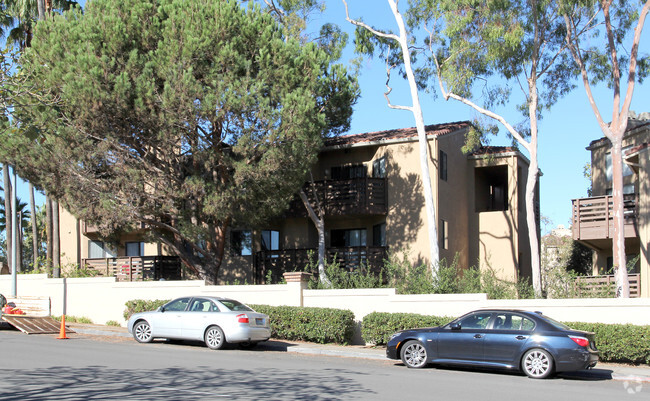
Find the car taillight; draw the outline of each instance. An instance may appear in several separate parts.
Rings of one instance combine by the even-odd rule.
[[[245,314],[240,314],[236,316],[238,320],[238,323],[249,323],[249,319],[247,315]]]
[[[580,346],[585,347],[586,347],[589,345],[589,341],[587,338],[583,337],[573,336],[569,336],[574,342]]]

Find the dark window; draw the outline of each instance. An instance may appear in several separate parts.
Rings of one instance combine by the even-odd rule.
[[[126,242],[125,245],[125,256],[144,256],[144,242]]]
[[[187,306],[190,299],[191,298],[182,298],[173,301],[169,303],[164,306],[164,310],[169,311],[185,311]]]
[[[241,230],[243,231],[231,231],[231,252],[233,255],[244,256],[248,256],[252,254],[252,236],[251,231]]]
[[[444,151],[440,150],[439,153],[439,178],[444,181],[447,181],[447,155]]]
[[[261,244],[262,250],[271,251],[280,250],[279,243],[279,231],[271,230],[263,230],[261,234]]]
[[[366,229],[338,229],[331,231],[330,242],[331,247],[358,247],[362,246],[365,247],[367,243],[366,240]]]
[[[373,162],[373,168],[372,177],[375,178],[385,178],[386,176],[386,159],[387,158],[383,157],[379,159],[378,159]]]
[[[385,247],[386,245],[386,223],[382,223],[373,226],[373,246],[378,246]]]
[[[188,311],[199,312],[218,312],[220,311],[216,305],[211,301],[207,299],[197,298],[192,300]]]
[[[439,244],[440,248],[445,250],[449,249],[448,236],[449,238],[448,227],[448,222],[444,220],[440,219],[440,225],[439,230],[440,240]]]
[[[492,167],[481,167],[475,169],[475,183],[476,187],[475,196],[475,208],[477,212],[494,211],[503,211],[508,210],[508,201],[507,197],[508,189],[508,166],[494,166]]]
[[[358,165],[338,166],[331,168],[331,179],[338,180],[350,179],[359,178],[365,178],[367,174],[367,168],[362,164]]]
[[[512,330],[527,331],[531,331],[535,328],[535,323],[531,320],[522,316],[509,313],[501,313],[496,315],[495,321],[493,325],[493,330]]]

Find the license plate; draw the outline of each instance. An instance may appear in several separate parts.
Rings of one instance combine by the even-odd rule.
[[[264,325],[264,318],[256,318],[256,325]]]

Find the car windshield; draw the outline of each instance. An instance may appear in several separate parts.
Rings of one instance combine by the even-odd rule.
[[[556,328],[562,330],[572,330],[570,327],[547,316],[541,316],[541,318],[548,322],[548,323],[552,325]]]
[[[232,311],[253,311],[252,309],[245,305],[235,300],[226,299],[224,300],[220,300],[221,303],[225,306]]]

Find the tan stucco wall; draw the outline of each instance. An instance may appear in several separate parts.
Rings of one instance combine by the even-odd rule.
[[[639,184],[638,188],[640,196],[639,197],[638,209],[639,213],[638,217],[639,229],[640,251],[641,296],[644,297],[650,297],[650,266],[649,262],[650,258],[650,162],[650,149],[646,149],[639,153],[639,165],[638,170]]]

